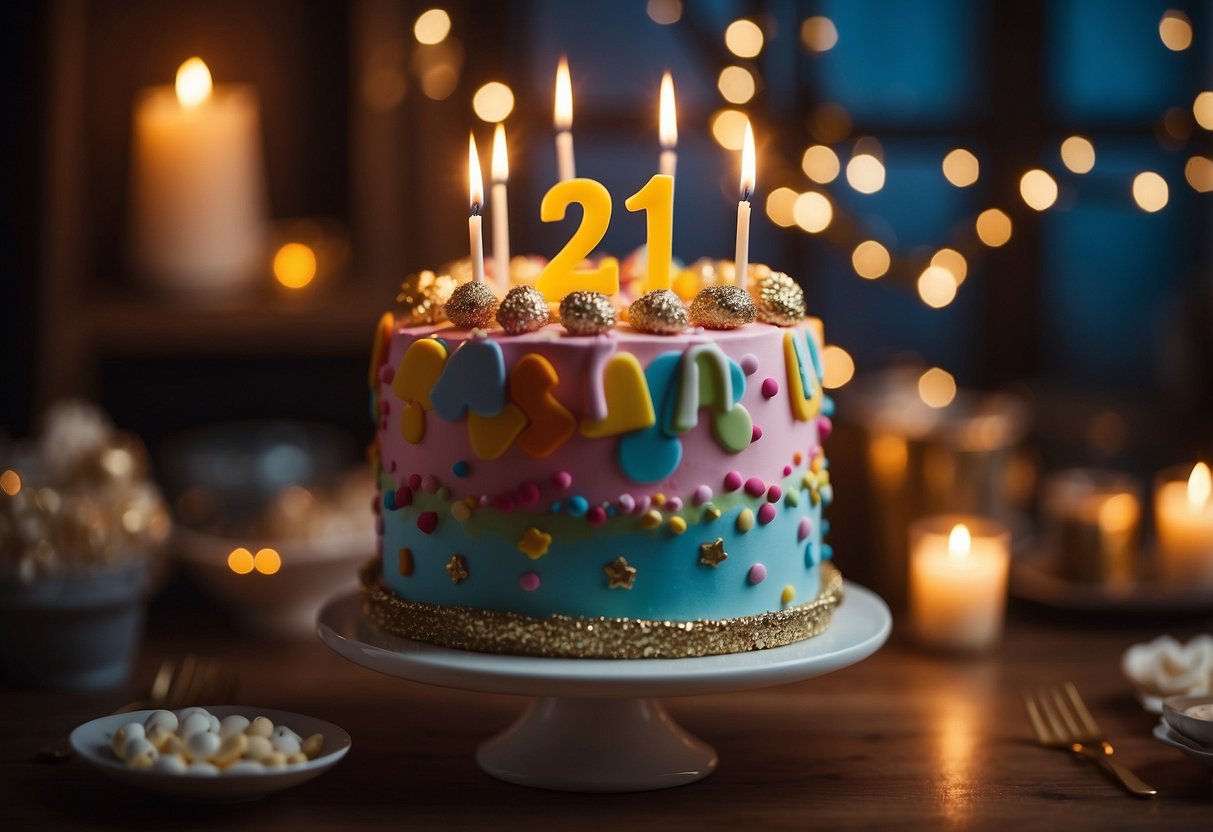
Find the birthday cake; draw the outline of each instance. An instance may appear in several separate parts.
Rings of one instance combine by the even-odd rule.
[[[822,510],[833,495],[821,442],[830,432],[832,403],[822,390],[822,323],[804,316],[803,293],[790,277],[751,265],[748,291],[725,281],[719,265],[684,270],[671,284],[631,302],[593,292],[572,292],[558,304],[546,300],[522,277],[501,299],[487,284],[424,271],[405,282],[399,310],[384,315],[376,333],[369,379],[377,436],[371,452],[380,494],[375,504],[380,553],[363,573],[365,610],[376,625],[409,638],[468,650],[549,656],[630,658],[710,655],[785,645],[823,632],[841,596],[841,576],[832,565]]]

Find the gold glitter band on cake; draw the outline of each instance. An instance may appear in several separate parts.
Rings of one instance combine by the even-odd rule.
[[[374,560],[361,570],[364,611],[372,622],[392,634],[441,646],[480,652],[566,658],[601,658],[624,659],[698,657],[778,647],[819,635],[828,628],[833,611],[843,600],[842,575],[833,565],[826,563],[821,566],[821,591],[816,600],[777,611],[726,619],[679,621],[556,615],[540,618],[514,613],[408,601],[383,585],[378,573],[379,565]]]

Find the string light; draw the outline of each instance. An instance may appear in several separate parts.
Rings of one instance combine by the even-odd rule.
[[[1169,190],[1165,179],[1154,171],[1146,171],[1139,174],[1134,178],[1132,188],[1133,197],[1138,206],[1144,211],[1151,213],[1157,212],[1167,205],[1169,197]]]
[[[753,75],[746,68],[739,66],[727,66],[721,72],[718,78],[717,86],[723,98],[727,101],[734,104],[743,104],[747,102],[754,96],[756,89],[756,83]]]
[[[992,208],[984,211],[979,215],[975,223],[976,232],[981,242],[992,248],[997,248],[1006,244],[1012,236],[1012,223],[1010,217],[1000,209]]]
[[[839,174],[841,169],[840,161],[836,153],[829,147],[822,145],[813,145],[806,149],[803,155],[801,166],[806,176],[811,180],[819,184],[827,184],[835,180]]]
[[[713,136],[722,147],[731,150],[741,150],[744,139],[744,133],[747,120],[745,114],[737,110],[729,109],[724,109],[719,111],[712,117],[711,128]]]
[[[1041,211],[1046,210],[1054,204],[1058,196],[1058,187],[1056,182],[1046,171],[1039,169],[1032,169],[1025,173],[1020,181],[1020,193],[1025,203],[1034,210]]]
[[[793,206],[793,216],[796,224],[805,231],[811,233],[819,233],[829,226],[833,216],[833,207],[827,197],[818,191],[808,191],[798,195]]]
[[[852,254],[852,264],[856,272],[860,277],[871,280],[878,279],[887,273],[892,263],[888,249],[880,243],[874,240],[867,240],[858,244]]]
[[[766,202],[766,212],[771,221],[780,226],[785,228],[795,226],[794,206],[799,194],[793,189],[782,186],[769,192]]]
[[[942,308],[950,304],[956,296],[958,283],[955,277],[948,269],[938,266],[930,266],[923,271],[918,279],[917,286],[919,295],[922,301],[933,308]]]
[[[1213,130],[1213,91],[1202,91],[1195,97],[1192,109],[1195,120],[1204,130]]]
[[[1084,174],[1093,169],[1095,162],[1095,150],[1091,142],[1082,136],[1075,135],[1069,137],[1063,141],[1060,147],[1060,153],[1063,164],[1072,172],[1078,174]]]
[[[749,19],[740,19],[731,23],[727,28],[725,34],[725,45],[735,55],[742,58],[755,58],[761,51],[764,44],[764,37],[762,31],[758,25]]]
[[[424,45],[435,45],[445,40],[451,29],[451,21],[447,12],[441,9],[435,8],[423,12],[416,20],[414,26],[414,35],[417,41]]]
[[[1213,191],[1213,159],[1201,156],[1194,156],[1189,159],[1185,166],[1185,177],[1190,186],[1198,192],[1205,193]]]
[[[969,150],[962,148],[957,148],[947,154],[942,163],[942,167],[945,178],[953,185],[957,187],[967,187],[975,183],[979,176],[980,165],[976,156]]]
[[[917,386],[920,399],[928,406],[936,409],[947,407],[955,398],[957,391],[957,386],[954,378],[951,374],[939,367],[933,367],[920,374]]]
[[[883,163],[874,156],[866,153],[862,153],[852,157],[846,168],[846,178],[851,187],[859,193],[868,194],[876,193],[883,188],[885,181],[885,169]]]
[[[812,16],[803,21],[800,31],[801,38],[805,47],[812,52],[821,53],[831,50],[837,43],[839,38],[837,28],[831,19],[823,16]]]
[[[1190,20],[1186,14],[1177,10],[1169,10],[1164,13],[1159,23],[1159,36],[1165,46],[1169,49],[1177,52],[1186,50],[1191,44],[1194,37]]]
[[[844,386],[853,378],[855,371],[855,366],[852,356],[844,349],[836,345],[826,345],[822,352],[823,376],[822,385],[828,389],[836,389]]]
[[[968,269],[967,261],[959,251],[951,248],[942,248],[931,257],[930,265],[943,268],[950,272],[958,285],[963,283],[967,277]]]
[[[503,83],[494,81],[485,84],[476,91],[473,98],[473,109],[475,113],[481,120],[491,123],[498,123],[504,121],[510,114],[514,108],[515,98],[511,88]]]
[[[683,10],[681,0],[648,0],[646,11],[651,20],[660,25],[670,25],[678,22],[681,18]]]

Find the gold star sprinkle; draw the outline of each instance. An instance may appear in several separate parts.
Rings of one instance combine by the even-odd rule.
[[[411,576],[414,571],[414,558],[410,549],[406,547],[401,547],[398,553],[398,574],[403,577]]]
[[[463,555],[457,554],[451,557],[450,561],[446,564],[445,568],[453,584],[457,585],[467,580],[470,575],[466,558]]]
[[[700,544],[700,563],[715,568],[728,557],[724,549],[723,538],[718,538],[714,541],[709,543]]]
[[[613,589],[621,588],[630,590],[633,586],[637,570],[636,568],[628,564],[627,559],[621,556],[604,566],[604,571],[608,578],[609,588]]]

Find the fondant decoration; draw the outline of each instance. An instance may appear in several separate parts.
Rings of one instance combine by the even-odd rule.
[[[662,422],[668,435],[681,435],[697,425],[699,407],[711,407],[713,432],[719,444],[730,452],[739,452],[750,444],[752,426],[749,414],[739,402],[745,391],[744,375],[739,365],[729,360],[717,344],[711,342],[692,346],[684,352],[680,365],[677,392]]]
[[[567,508],[570,515],[576,517],[580,517],[585,515],[589,508],[588,502],[585,497],[579,495],[575,495],[569,499]]]
[[[403,577],[407,577],[412,575],[414,571],[414,559],[411,549],[405,547],[401,547],[398,552],[397,564],[398,568],[398,574]]]
[[[542,458],[548,456],[567,441],[576,428],[576,419],[556,398],[552,393],[558,382],[556,371],[548,359],[538,354],[532,353],[524,356],[515,365],[509,377],[509,396],[525,415],[527,424],[517,437],[516,444],[529,455]]]
[[[470,519],[472,512],[472,507],[465,501],[459,501],[451,505],[451,515],[457,521],[463,523]]]
[[[832,420],[827,416],[823,414],[818,416],[818,429],[819,439],[824,442],[832,434],[833,428]]]
[[[766,486],[762,479],[755,477],[748,478],[744,485],[744,490],[746,494],[752,497],[761,497],[766,491]]]
[[[467,580],[470,576],[467,559],[463,555],[455,554],[451,558],[446,565],[445,569],[449,576],[452,584],[458,585]]]
[[[391,334],[394,328],[395,321],[392,312],[385,312],[381,317],[376,327],[372,348],[368,379],[368,384],[372,390],[377,390],[377,383],[382,380],[382,370],[386,365]],[[388,372],[392,372],[389,367]]]
[[[607,416],[600,420],[583,420],[580,428],[583,435],[592,438],[600,438],[642,430],[653,425],[655,421],[654,407],[645,373],[636,358],[628,352],[613,356],[607,363],[603,372],[603,387],[607,403]]]
[[[571,473],[565,470],[555,472],[552,476],[551,480],[553,487],[562,490],[566,490],[571,487],[573,481]]]
[[[656,528],[662,523],[662,515],[657,509],[650,509],[644,513],[641,519],[641,526],[648,531]]]
[[[780,595],[781,603],[784,605],[790,604],[795,598],[795,588],[791,585],[785,585]]]
[[[457,285],[457,281],[447,269],[448,273],[437,274],[433,271],[427,270],[408,275],[402,282],[395,300],[400,307],[398,321],[407,326],[430,325],[440,323],[446,319],[445,306]]]
[[[668,499],[666,505],[667,510],[672,511],[677,511],[681,509],[683,505],[683,500],[679,497],[675,496]]]
[[[395,509],[395,491],[392,489],[388,489],[383,492],[382,499],[382,503],[384,508],[390,511]]]
[[[717,506],[709,505],[704,507],[704,517],[706,521],[713,522],[720,519],[722,512]]]
[[[593,526],[601,526],[606,522],[607,516],[607,510],[600,506],[592,506],[586,513],[586,520]]]
[[[624,493],[617,498],[617,503],[621,512],[628,514],[633,512],[636,506],[635,498],[630,494]]]
[[[629,590],[633,588],[637,569],[629,564],[625,557],[619,556],[604,566],[604,571],[608,580],[608,586],[611,590],[620,588]]]
[[[497,298],[486,282],[474,280],[457,286],[443,308],[447,317],[456,327],[471,328],[484,328],[492,321],[498,305]]]
[[[616,350],[616,341],[615,337],[599,337],[591,343],[585,371],[583,375],[585,414],[585,418],[592,420],[603,420],[607,414],[607,403],[603,386],[603,372],[607,361]]]
[[[459,460],[452,465],[452,473],[456,476],[462,478],[467,477],[470,471],[470,466],[466,460]]]
[[[445,367],[429,395],[435,413],[447,421],[458,421],[469,411],[482,416],[492,417],[501,412],[505,404],[506,373],[503,355],[500,347],[495,341],[487,339],[474,339],[467,341],[447,359]]]
[[[768,399],[772,398],[778,394],[779,388],[778,382],[775,378],[769,377],[763,380],[761,387],[761,393],[764,398]]]
[[[531,569],[522,573],[519,578],[519,585],[522,590],[526,592],[532,592],[538,589],[541,583],[539,574]]]
[[[762,525],[767,525],[775,519],[776,514],[776,510],[774,505],[768,502],[759,507],[757,514],[758,522]]]
[[[761,563],[755,563],[748,572],[747,579],[751,585],[756,585],[761,583],[765,580],[767,573],[765,565]]]
[[[497,511],[507,514],[513,513],[516,507],[516,498],[511,494],[506,493],[497,495],[491,502],[493,506]]]
[[[792,507],[796,507],[799,506],[800,499],[798,490],[794,488],[787,490],[785,496],[785,500],[788,505]]]
[[[820,375],[817,374],[810,356],[803,356],[801,352],[807,349],[801,347],[802,339],[795,330],[784,333],[784,356],[786,367],[788,387],[788,395],[794,418],[799,421],[808,421],[816,416],[820,408]],[[813,343],[810,336],[809,343]]]
[[[684,331],[688,327],[689,318],[686,308],[680,298],[670,289],[658,289],[646,293],[632,303],[628,310],[628,323],[635,330],[649,334],[670,335]]]
[[[701,544],[699,548],[699,563],[716,568],[729,556],[725,551],[723,538],[717,538],[713,541],[708,543]]]
[[[550,312],[544,296],[532,286],[522,285],[511,288],[496,309],[496,320],[507,334],[516,335],[538,330],[549,322]]]
[[[393,503],[395,509],[403,508],[412,504],[413,498],[413,489],[408,486],[401,486],[394,490]]]
[[[750,376],[757,372],[759,365],[757,357],[750,353],[746,353],[740,360],[740,365],[745,375]]]
[[[745,533],[751,530],[754,524],[754,515],[751,509],[745,507],[740,513],[736,522],[736,527],[739,532]]]
[[[436,512],[430,511],[420,513],[417,519],[416,524],[419,530],[425,534],[432,534],[436,529],[438,525],[438,516]]]
[[[743,480],[741,474],[735,470],[731,470],[724,476],[723,484],[725,491],[730,492],[735,491],[743,486]]]
[[[696,488],[691,501],[698,507],[710,501],[713,495],[712,489],[705,484],[701,484]]]
[[[653,506],[660,507],[665,506],[666,498],[664,493],[659,492],[652,495],[651,500]]]
[[[754,322],[757,314],[753,300],[745,290],[737,285],[727,285],[709,286],[699,291],[690,305],[689,316],[691,325],[717,330],[725,330],[734,329]]]
[[[751,426],[750,445],[760,440],[763,436],[763,432],[760,426],[754,424]]]
[[[782,488],[777,484],[772,484],[767,491],[767,501],[771,503],[776,503],[782,498]]]
[[[441,377],[448,358],[447,349],[441,341],[431,338],[422,338],[413,342],[406,351],[395,374],[392,384],[393,391],[397,397],[407,402],[412,401],[419,403],[426,411],[433,408],[431,397],[432,389]]]
[[[780,326],[792,326],[801,320],[805,313],[805,301],[803,289],[787,274],[780,272],[769,272],[751,281],[750,292],[756,308],[757,319],[762,322]]]
[[[686,522],[682,517],[675,515],[670,518],[667,522],[667,525],[674,534],[681,534],[685,532],[687,528]]]
[[[517,490],[517,495],[519,504],[525,506],[533,506],[538,503],[541,493],[538,485],[533,482],[528,481],[521,484]]]
[[[559,305],[560,321],[569,334],[577,336],[590,336],[608,332],[616,323],[616,311],[609,298],[600,292],[584,291],[574,291],[565,296]]]
[[[547,554],[552,540],[551,535],[535,527],[529,527],[523,533],[517,544],[518,548],[532,560],[536,560]]]
[[[498,459],[523,432],[528,423],[527,417],[523,410],[513,403],[506,403],[499,413],[491,417],[481,416],[473,411],[468,414],[467,424],[469,439],[473,451],[480,459],[491,460]]]
[[[627,477],[636,483],[647,483],[660,481],[677,469],[682,457],[682,443],[676,438],[668,435],[655,423],[643,430],[626,434],[620,439],[619,452],[620,466]],[[654,359],[644,371],[651,402],[662,402],[666,401],[682,356],[677,352],[666,352]]]
[[[808,538],[812,529],[812,523],[811,519],[807,517],[802,517],[798,523],[797,536],[798,541],[802,541]]]

